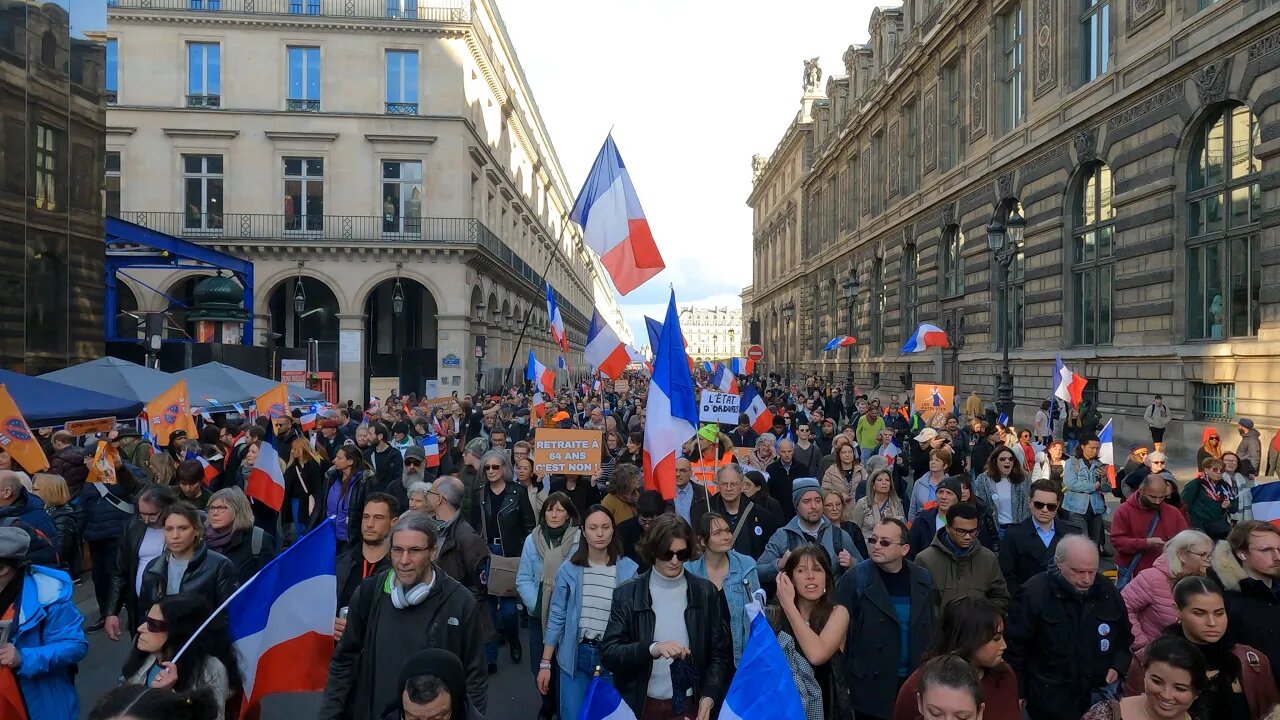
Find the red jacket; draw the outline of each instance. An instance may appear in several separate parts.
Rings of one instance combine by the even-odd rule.
[[[1018,683],[1014,670],[1006,664],[999,668],[985,672],[981,680],[980,685],[985,706],[984,717],[999,719],[1013,719],[1021,716],[1018,693]],[[906,680],[897,695],[892,720],[923,720],[918,708],[917,695],[921,669],[917,668]]]
[[[1141,553],[1141,558],[1134,571],[1134,575],[1152,566],[1162,549],[1147,545],[1148,529],[1158,510],[1160,517],[1151,536],[1167,541],[1179,532],[1188,528],[1187,518],[1177,509],[1163,502],[1155,512],[1139,505],[1141,492],[1135,492],[1114,512],[1111,523],[1111,541],[1115,551],[1115,562],[1118,567],[1128,566],[1135,554]]]

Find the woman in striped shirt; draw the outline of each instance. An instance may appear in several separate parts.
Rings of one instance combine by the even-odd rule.
[[[613,514],[601,505],[592,505],[584,515],[581,528],[583,540],[569,559],[557,572],[537,680],[540,693],[546,694],[549,690],[552,655],[560,668],[560,718],[577,719],[585,695],[599,661],[599,641],[603,636],[609,620],[614,588],[637,574],[637,564],[623,555],[620,538],[616,534]]]

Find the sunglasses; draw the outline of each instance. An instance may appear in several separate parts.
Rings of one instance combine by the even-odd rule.
[[[166,620],[149,617],[145,617],[144,623],[148,631],[153,633],[168,632],[168,624]]]
[[[1046,503],[1038,501],[1033,501],[1032,504],[1035,509],[1043,511],[1045,510],[1056,511],[1059,506],[1057,503]]]
[[[673,551],[669,550],[664,553],[659,554],[657,557],[658,560],[664,562],[669,562],[676,558],[681,562],[687,562],[691,557],[691,552],[687,547],[678,551]]]
[[[414,459],[405,459],[403,462],[404,465],[408,467],[410,466],[414,467],[421,466],[422,462],[418,460]]]
[[[503,466],[499,465],[485,465],[484,468],[486,470],[501,470]]]
[[[1214,441],[1216,441],[1220,440],[1220,437],[1215,435],[1216,436],[1211,436],[1207,439]]]
[[[896,545],[901,545],[904,543],[897,542],[887,538],[879,538],[873,537],[868,540],[869,545],[878,545],[883,548],[887,548]]]

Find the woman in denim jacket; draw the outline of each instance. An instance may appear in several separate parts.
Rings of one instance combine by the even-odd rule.
[[[730,612],[735,665],[739,662],[750,632],[751,621],[746,612],[745,606],[751,599],[752,593],[761,587],[757,573],[755,560],[733,550],[734,535],[726,518],[718,513],[711,512],[703,515],[696,532],[700,557],[685,564],[685,568],[690,574],[710,580],[725,596]]]

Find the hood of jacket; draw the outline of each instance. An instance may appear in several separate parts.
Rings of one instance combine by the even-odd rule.
[[[62,571],[42,566],[30,566],[23,578],[24,583],[21,598],[21,606],[18,621],[18,627],[24,629],[35,624],[44,613],[44,608],[58,601],[68,601],[72,598],[73,586],[70,576]]]
[[[1260,432],[1255,428],[1248,429],[1241,435],[1242,439],[1256,439],[1260,446]]]
[[[1227,541],[1223,540],[1216,543],[1213,550],[1211,560],[1211,567],[1224,591],[1239,592],[1241,583],[1248,575],[1233,553]]]
[[[1212,427],[1206,427],[1202,432],[1201,443],[1202,447],[1207,445],[1210,437],[1216,435],[1220,436],[1219,431]]]
[[[800,517],[797,515],[792,518],[782,529],[790,533],[805,537],[806,534],[801,525]],[[824,530],[829,527],[834,527],[824,515],[820,517],[819,527],[816,534],[821,540]]]

